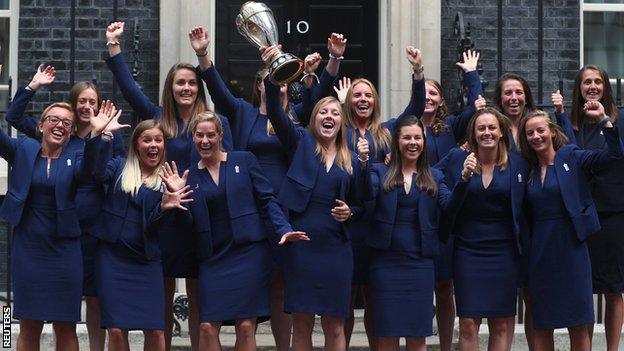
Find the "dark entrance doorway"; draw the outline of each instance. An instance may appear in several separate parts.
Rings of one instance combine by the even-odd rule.
[[[341,65],[341,75],[352,77],[365,77],[377,84],[378,80],[379,41],[378,18],[378,0],[266,0],[264,1],[273,11],[279,32],[279,39],[285,51],[294,54],[303,59],[309,53],[318,52],[327,60],[327,39],[332,32],[343,33],[348,40],[345,59]],[[216,34],[211,36],[215,47],[216,65],[234,95],[247,99],[251,97],[251,86],[254,75],[261,65],[257,49],[249,43],[238,32],[235,26],[235,19],[244,0],[216,0]]]

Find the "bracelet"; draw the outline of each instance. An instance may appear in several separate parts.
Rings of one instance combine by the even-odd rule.
[[[338,56],[340,57],[333,56],[330,52],[329,57],[337,60],[344,60],[344,56]]]
[[[198,54],[196,51],[196,56],[199,57],[204,57],[208,55],[208,51],[206,51],[202,54]]]
[[[109,41],[106,44],[107,47],[113,45],[120,45],[120,42],[115,40],[116,41],[111,41],[113,40]]]
[[[604,115],[602,119],[598,122],[599,127],[602,128],[606,125],[607,122],[610,122],[610,117],[606,115]]]
[[[313,72],[311,73],[304,73],[304,74],[300,81],[303,82],[304,79],[309,76],[313,76],[318,84],[320,84],[320,81],[318,76]]]
[[[417,74],[419,74],[423,72],[424,70],[424,65],[420,65],[419,67],[414,67],[413,65],[413,72]]]
[[[113,140],[114,138],[114,134],[112,132],[108,132],[106,131],[101,133],[102,137],[103,140],[108,141]]]
[[[26,85],[25,89],[35,92],[33,91],[36,91],[36,89],[33,89],[28,83],[27,86]]]
[[[368,162],[370,158],[369,155],[368,156],[367,154],[365,159],[360,158],[360,155],[358,154],[357,158],[360,162],[364,163]]]

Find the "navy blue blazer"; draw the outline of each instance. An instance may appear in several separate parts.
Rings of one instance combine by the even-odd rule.
[[[160,118],[161,112],[161,107],[155,104],[142,92],[137,83],[132,76],[125,61],[123,53],[111,57],[105,59],[108,66],[118,84],[119,88],[123,95],[125,100],[131,105],[134,111],[142,120],[151,119],[156,119]],[[222,116],[219,116],[223,126],[223,138],[222,145],[225,150],[233,150],[232,134],[228,120]],[[191,163],[200,159],[194,146],[192,147]],[[181,120],[178,120],[180,126]]]
[[[397,122],[399,118],[403,116],[407,116],[411,115],[419,117],[424,113],[425,106],[426,94],[425,79],[416,80],[412,79],[411,96],[408,104],[403,112],[398,116],[394,118],[388,119],[387,121],[383,122],[383,126],[387,128],[391,135],[394,133],[395,127]]]
[[[230,219],[234,242],[238,244],[266,240],[268,231],[279,240],[283,234],[293,231],[277,201],[270,183],[262,172],[255,156],[249,152],[239,151],[227,152],[227,168],[225,172],[225,179],[221,180],[226,182],[226,191],[227,203]],[[202,189],[202,183],[199,176],[199,172],[208,172],[204,169],[200,170],[195,164],[189,173],[188,183],[193,191],[194,201],[190,204],[190,208],[193,221],[193,227],[198,237],[200,257],[205,259],[210,257],[213,253],[210,219],[207,201]],[[266,228],[265,223],[270,223],[273,228]],[[265,222],[263,218],[269,219]]]
[[[246,100],[234,97],[228,89],[214,64],[209,69],[199,72],[206,85],[217,110],[225,115],[228,119],[232,128],[232,133],[235,149],[243,151],[247,150],[250,136],[253,128],[259,116],[259,108],[254,106]],[[329,95],[336,77],[331,77],[324,68],[319,85],[314,86],[313,91],[307,87],[302,90],[302,102],[291,106],[301,126],[307,126],[309,122],[311,112],[314,106],[319,99]]]
[[[40,155],[41,145],[37,140],[26,137],[22,137],[15,139],[8,136],[4,131],[0,130],[0,155],[12,166],[9,174],[10,180],[5,198],[0,209],[0,216],[13,226],[17,226],[21,221],[24,208],[29,195],[36,158]],[[55,186],[55,195],[57,218],[57,231],[55,236],[68,238],[79,237],[81,233],[77,208],[75,202],[75,195],[79,180],[88,178],[81,169],[82,152],[64,147],[58,161],[62,166],[58,168]]]
[[[108,185],[105,200],[103,204],[101,213],[92,229],[92,235],[102,240],[113,243],[117,242],[123,231],[127,230],[125,224],[128,219],[128,207],[134,195],[124,192],[121,188],[121,175],[127,159],[120,157],[110,159],[111,151],[111,143],[98,136],[89,140],[85,147],[85,170],[96,182]],[[144,258],[149,261],[160,258],[160,250],[157,239],[157,230],[168,217],[167,214],[172,211],[160,213],[160,204],[163,193],[141,186],[134,200],[141,203],[142,213],[141,218],[134,218],[133,221],[141,223],[144,252]]]
[[[90,228],[100,211],[104,197],[105,189],[100,185],[84,180],[77,189],[76,202],[76,206],[81,209],[78,214],[84,232],[90,232]],[[19,131],[32,138],[39,139],[38,128],[39,119],[33,116],[29,116],[24,114],[27,105],[34,95],[34,91],[19,88],[7,112],[6,117],[7,122]],[[120,156],[125,157],[123,134],[120,130],[114,133],[113,147],[112,151],[114,157]],[[66,146],[67,150],[74,150],[80,152],[84,149],[86,140],[90,139],[90,134],[83,139],[74,134],[70,138]]]
[[[622,158],[624,151],[623,151],[617,128],[602,128],[608,147],[609,148],[597,150],[583,150],[572,144],[565,145],[556,152],[554,169],[558,180],[562,198],[567,212],[573,223],[577,237],[580,241],[584,241],[591,235],[600,230],[600,225],[595,203],[594,203],[586,173],[598,167],[603,167],[613,161]],[[534,207],[540,204],[530,204]]]
[[[468,183],[462,180],[461,175],[464,160],[468,156],[468,152],[458,147],[451,150],[444,159],[434,166],[443,172],[448,187],[453,189],[452,197],[454,205],[445,212],[445,221],[442,222],[441,229],[441,237],[446,237],[450,234],[455,234],[455,231],[457,215],[467,194],[467,187]],[[518,252],[522,253],[528,239],[529,232],[526,218],[523,209],[525,204],[524,200],[528,173],[528,166],[525,160],[515,152],[509,152],[508,164],[509,170],[511,189],[511,205],[513,222],[513,226]]]
[[[391,244],[393,230],[396,216],[398,201],[398,192],[401,188],[396,188],[387,193],[382,187],[388,170],[386,165],[379,163],[368,166],[368,173],[364,178],[364,185],[361,189],[358,183],[358,194],[363,190],[362,199],[368,201],[371,197],[376,199],[375,209],[373,215],[375,227],[366,238],[367,245],[380,249],[388,249]],[[442,172],[436,169],[431,169],[434,178],[438,186],[438,193],[435,197],[425,193],[418,200],[418,217],[421,240],[421,255],[427,257],[436,256],[439,252],[439,232],[440,208],[446,207],[450,192],[444,181]]]

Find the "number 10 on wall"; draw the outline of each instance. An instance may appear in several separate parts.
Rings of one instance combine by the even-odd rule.
[[[309,23],[306,21],[298,21],[294,27],[294,28],[298,33],[303,34],[307,33],[309,30]],[[291,33],[291,20],[289,20],[285,23],[287,24],[286,33],[289,34]]]

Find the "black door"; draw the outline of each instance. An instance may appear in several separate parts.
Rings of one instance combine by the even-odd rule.
[[[341,65],[341,75],[351,77],[365,77],[377,84],[378,76],[379,37],[378,28],[378,0],[313,0],[309,1],[297,0],[263,0],[273,11],[279,32],[279,40],[285,51],[296,55],[302,59],[311,52],[319,52],[326,61],[328,57],[327,46],[327,39],[332,32],[343,33],[348,40],[345,58]],[[216,33],[212,37],[216,52],[216,65],[233,94],[246,99],[250,99],[253,76],[262,64],[259,58],[258,50],[239,34],[235,26],[235,19],[244,0],[216,0]]]

